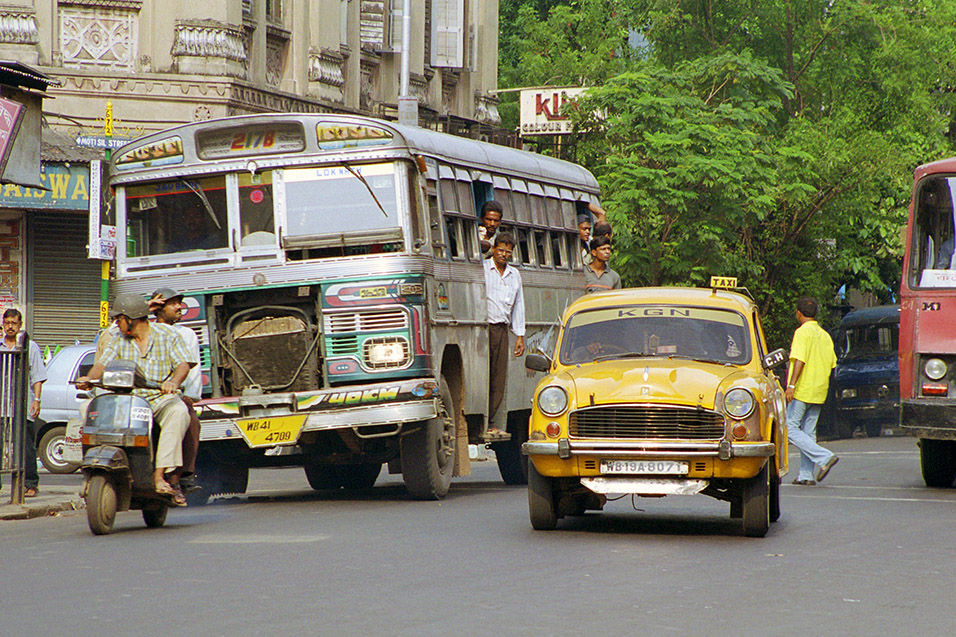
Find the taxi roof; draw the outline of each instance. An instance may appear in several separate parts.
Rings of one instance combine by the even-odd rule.
[[[756,306],[749,297],[742,293],[724,289],[682,287],[672,286],[670,287],[654,287],[628,288],[584,295],[573,302],[567,309],[567,314],[584,310],[610,306],[652,304],[671,304],[703,306],[734,310],[748,313]]]

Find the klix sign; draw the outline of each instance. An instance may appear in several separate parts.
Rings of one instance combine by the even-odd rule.
[[[564,109],[565,105],[573,101],[587,89],[581,88],[552,88],[548,87],[522,90],[520,97],[520,132],[521,136],[532,135],[558,135],[572,133],[572,127]]]

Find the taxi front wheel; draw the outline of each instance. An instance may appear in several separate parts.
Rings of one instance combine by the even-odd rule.
[[[770,462],[768,461],[757,475],[744,481],[741,492],[741,503],[742,523],[744,534],[749,537],[764,537],[769,529],[770,521]]]
[[[532,527],[536,530],[552,530],[556,528],[558,516],[557,515],[554,480],[539,474],[532,462],[528,462],[528,498],[530,519]]]

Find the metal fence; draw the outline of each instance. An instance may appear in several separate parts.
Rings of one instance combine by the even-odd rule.
[[[0,347],[0,480],[5,479],[9,480],[11,485],[11,494],[10,503],[19,504],[23,503],[25,466],[25,438],[27,431],[27,398],[29,390],[29,336],[22,331],[18,336],[16,349],[10,350]]]

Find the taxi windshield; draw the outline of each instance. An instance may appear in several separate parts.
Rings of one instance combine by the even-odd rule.
[[[573,315],[566,325],[560,351],[561,364],[576,364],[608,359],[650,357],[681,358],[726,364],[739,365],[749,363],[752,354],[747,322],[741,314],[728,310],[670,305],[644,305],[584,310]]]

